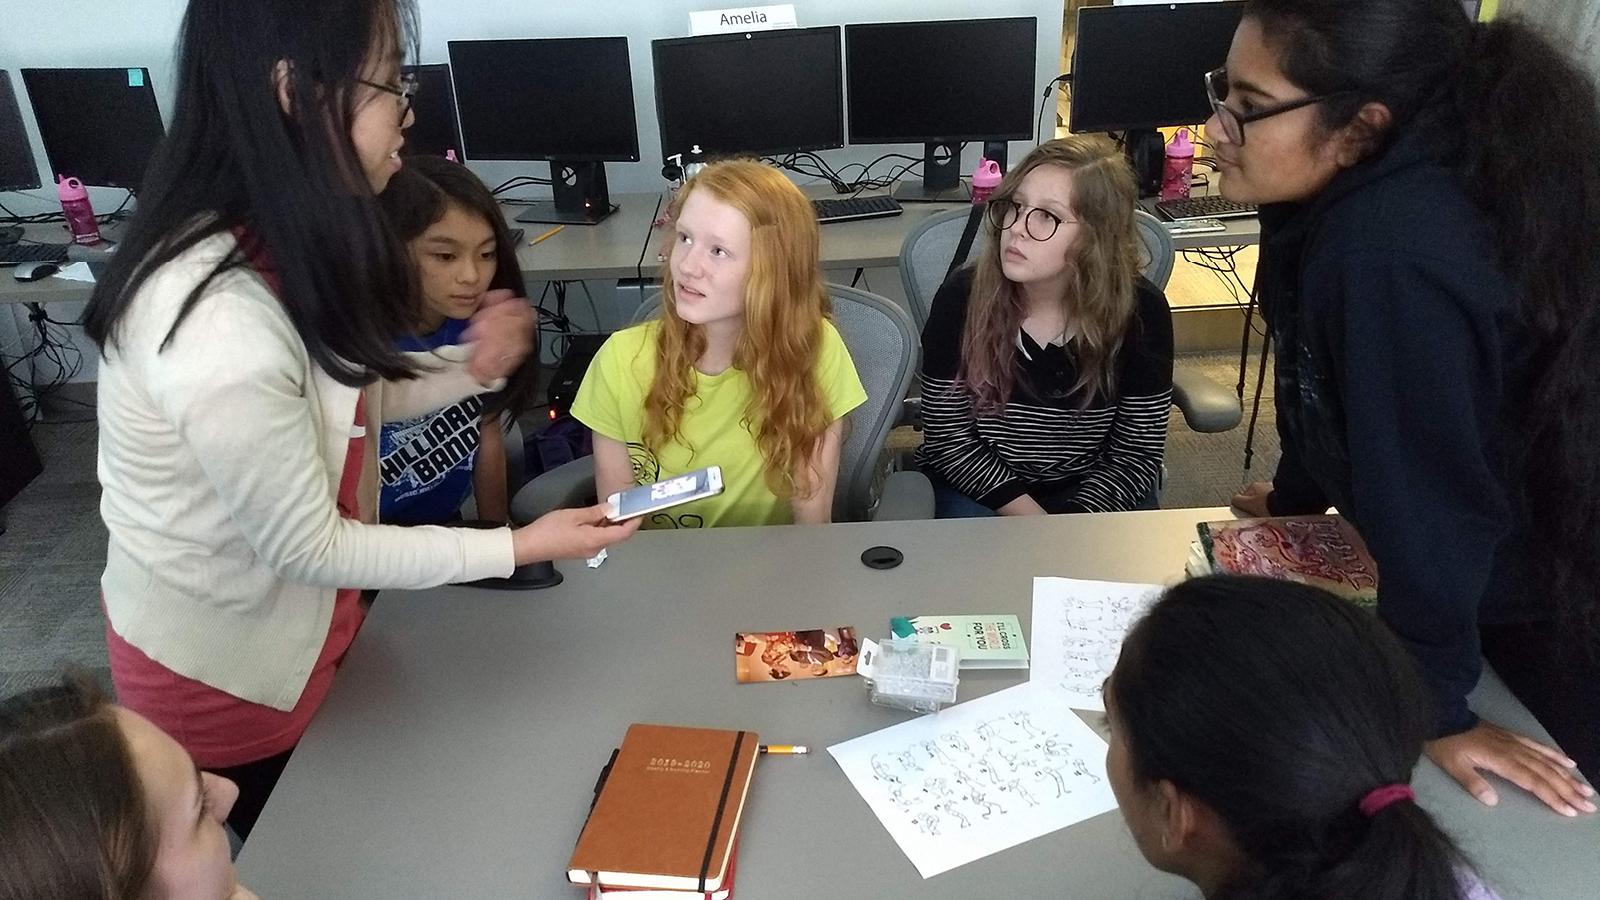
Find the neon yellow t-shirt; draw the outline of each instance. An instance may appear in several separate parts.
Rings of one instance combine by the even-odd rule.
[[[748,426],[742,421],[753,390],[745,372],[733,367],[715,376],[696,372],[696,391],[688,402],[677,438],[654,454],[643,443],[644,403],[655,372],[658,323],[651,321],[613,334],[604,344],[587,371],[572,408],[572,415],[599,434],[623,443],[628,447],[636,484],[648,484],[712,464],[722,467],[724,493],[647,516],[645,528],[719,527],[793,523],[791,503],[774,495],[765,482],[764,460]],[[838,420],[866,400],[866,394],[844,343],[833,324],[825,321],[817,368],[819,386],[833,420]]]

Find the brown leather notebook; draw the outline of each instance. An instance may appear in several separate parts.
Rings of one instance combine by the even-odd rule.
[[[758,748],[758,736],[752,732],[636,724],[629,729],[605,779],[569,862],[568,878],[573,884],[649,888],[703,892],[719,890],[728,874],[732,851]]]

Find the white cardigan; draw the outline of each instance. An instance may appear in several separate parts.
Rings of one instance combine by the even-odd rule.
[[[248,270],[234,270],[215,279],[164,350],[159,348],[184,300],[234,245],[232,236],[218,234],[153,272],[134,298],[100,367],[98,473],[109,543],[102,588],[110,625],[122,638],[167,668],[241,698],[285,711],[295,707],[327,636],[337,588],[419,588],[509,574],[515,565],[510,531],[372,525],[377,507],[376,453],[381,422],[412,417],[484,390],[466,374],[464,347],[441,348],[433,371],[413,381],[379,382],[366,388],[366,459],[360,484],[362,522],[341,518],[336,503],[360,389],[341,385],[313,363],[284,309],[260,277]]]

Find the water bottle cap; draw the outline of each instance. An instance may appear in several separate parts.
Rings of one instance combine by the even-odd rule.
[[[979,163],[972,177],[972,183],[974,187],[983,188],[992,188],[998,186],[1002,179],[1002,175],[998,162],[983,158]]]
[[[75,177],[60,176],[57,182],[59,200],[64,201],[82,200],[87,198],[87,191],[82,182]]]
[[[1180,128],[1172,140],[1167,146],[1166,155],[1179,157],[1195,155],[1195,147],[1189,136],[1188,128]]]

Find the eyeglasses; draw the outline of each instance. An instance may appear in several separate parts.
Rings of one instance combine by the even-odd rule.
[[[1056,233],[1060,225],[1065,222],[1075,223],[1076,220],[1061,218],[1044,209],[1036,207],[1025,207],[1015,201],[1008,198],[990,199],[987,209],[989,220],[996,229],[1002,231],[1007,230],[1020,219],[1023,221],[1024,229],[1033,240],[1041,242],[1050,240]]]
[[[1242,146],[1245,142],[1244,125],[1321,102],[1348,92],[1338,92],[1301,98],[1244,113],[1236,111],[1225,104],[1230,89],[1225,66],[1204,74],[1204,79],[1209,103],[1230,142]]]
[[[414,75],[402,75],[399,86],[379,83],[362,79],[356,79],[357,83],[396,96],[401,121],[403,123],[413,107],[419,84]]]

